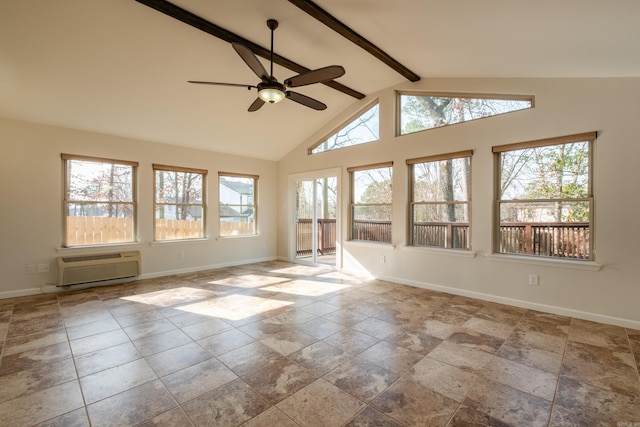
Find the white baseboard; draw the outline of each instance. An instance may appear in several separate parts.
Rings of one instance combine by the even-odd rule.
[[[11,291],[6,291],[0,292],[0,299],[4,299],[20,297],[34,295],[42,293],[41,288],[30,288],[28,289],[17,290]]]
[[[84,284],[74,285],[59,287],[54,284],[46,284],[38,288],[32,288],[21,290],[8,291],[0,292],[0,299],[4,299],[41,294],[42,293],[57,293],[72,290],[79,290],[94,287],[114,285],[133,281],[183,274],[192,273],[202,271],[242,265],[277,260],[277,257],[267,257],[235,262],[222,263],[203,266],[199,266],[190,268],[169,270],[151,273],[146,273],[134,278],[120,279]]]
[[[586,320],[633,329],[640,329],[640,321],[622,318],[556,306],[516,299],[498,296],[490,294],[423,282],[414,281],[391,276],[376,276],[377,279],[446,293],[463,296],[529,309]]]
[[[141,274],[138,278],[140,280],[183,274],[193,273],[201,271],[220,269],[220,268],[237,266],[262,262],[273,261],[278,259],[278,257],[268,257],[222,263],[193,267],[189,268],[169,270],[158,272]]]

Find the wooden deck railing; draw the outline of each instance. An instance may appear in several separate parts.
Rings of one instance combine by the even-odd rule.
[[[318,255],[326,255],[335,254],[336,250],[336,219],[317,219],[318,247]],[[313,219],[297,219],[296,243],[297,257],[312,256],[313,252]]]
[[[539,223],[501,223],[498,253],[535,255],[585,260],[590,258],[590,231],[588,222],[563,223],[559,222]],[[133,224],[130,218],[76,217],[67,217],[67,242],[68,246],[134,241]],[[469,225],[465,223],[438,223],[416,222],[413,227],[413,245],[459,249],[470,249]],[[184,239],[202,236],[202,221],[158,220],[156,224],[156,239]],[[354,222],[352,239],[380,242],[391,242],[391,221],[358,220]],[[318,255],[327,255],[336,253],[336,219],[318,219]],[[297,256],[312,256],[312,219],[297,219]],[[235,223],[220,223],[220,235],[232,235],[239,225]]]
[[[459,249],[469,249],[469,223],[446,223],[418,222],[413,223],[413,245],[418,246],[426,246]]]
[[[499,242],[500,253],[525,254],[537,255],[586,260],[590,258],[590,231],[588,222],[579,222],[569,223],[552,222],[548,223],[502,223]]]

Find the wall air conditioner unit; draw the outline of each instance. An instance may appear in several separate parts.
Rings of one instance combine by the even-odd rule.
[[[128,251],[126,252],[58,257],[58,282],[57,286],[64,286],[104,281],[116,279],[132,278],[140,275],[141,269],[141,259],[139,251]]]

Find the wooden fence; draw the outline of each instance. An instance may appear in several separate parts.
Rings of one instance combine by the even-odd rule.
[[[67,227],[66,246],[75,246],[114,243],[132,242],[136,240],[132,218],[114,218],[95,216],[68,216],[67,221]],[[155,240],[175,240],[195,238],[200,238],[204,236],[202,225],[202,221],[179,220],[169,219],[155,219]],[[254,222],[220,222],[220,236],[228,236],[254,234]]]
[[[69,246],[99,244],[127,242],[135,242],[133,218],[119,218],[92,216],[67,216],[66,239],[66,245]]]

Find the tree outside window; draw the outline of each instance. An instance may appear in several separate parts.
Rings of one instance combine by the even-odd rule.
[[[591,167],[591,147],[596,136],[595,132],[492,148],[496,154],[499,177],[497,184],[497,208],[499,223],[496,249],[501,253],[534,255],[583,260],[592,260],[593,201]]]
[[[391,243],[392,184],[392,162],[382,164],[358,167],[348,169],[351,180],[351,240],[360,240]]]
[[[399,93],[400,118],[398,134],[403,135],[433,128],[465,122],[525,109],[532,108],[534,104],[532,96],[510,95],[479,95]]]
[[[154,222],[154,240],[159,241],[201,238],[205,237],[205,230],[204,221],[206,208],[204,196],[207,171],[198,169],[178,167],[165,165],[154,164],[155,186],[154,209],[155,213]]]
[[[410,202],[410,240],[412,245],[438,247],[450,249],[470,249],[470,232],[469,221],[470,215],[471,151],[407,160],[410,170],[411,187]]]
[[[63,246],[68,247],[132,242],[136,241],[136,224],[135,185],[137,162],[124,161],[66,154],[62,154],[64,170],[64,225]]]

